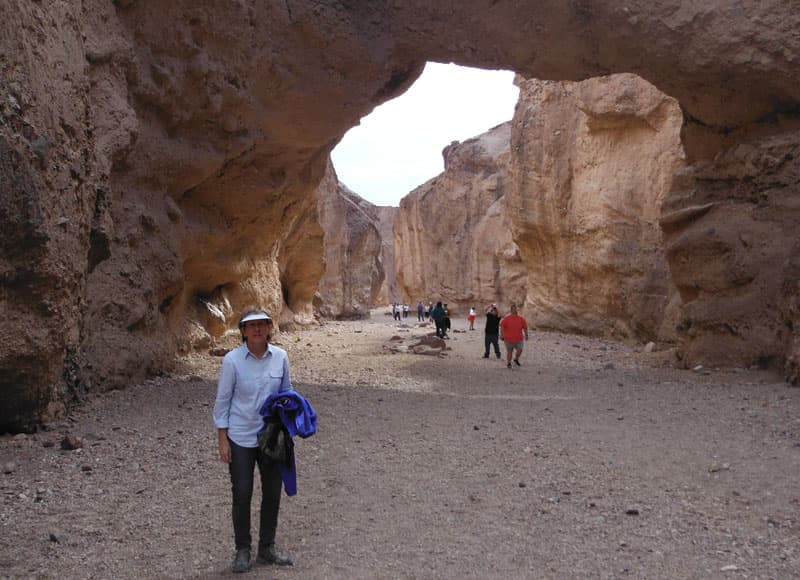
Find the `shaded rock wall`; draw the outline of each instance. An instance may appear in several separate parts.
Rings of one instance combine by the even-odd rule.
[[[403,301],[411,303],[444,300],[454,309],[466,312],[472,305],[481,310],[491,302],[507,304],[524,299],[525,270],[512,236],[505,199],[510,189],[510,145],[511,123],[505,123],[480,136],[461,143],[453,143],[443,151],[445,169],[443,173],[419,187],[401,200],[394,227],[395,265]]]
[[[374,303],[375,305],[388,304],[401,301],[401,293],[396,274],[394,238],[393,230],[398,208],[387,206],[377,206],[376,211],[378,222],[378,228],[381,238],[380,260],[383,265],[385,275]]]
[[[794,132],[749,141],[727,150],[710,161],[696,164],[680,173],[673,189],[665,200],[661,223],[665,233],[666,246],[675,281],[685,304],[681,312],[680,331],[683,341],[682,355],[688,365],[700,362],[723,365],[741,364],[774,367],[786,363],[787,377],[798,380],[798,315],[800,301],[800,128]]]
[[[314,303],[320,315],[326,318],[345,319],[368,317],[370,309],[376,301],[385,277],[381,253],[383,241],[379,229],[379,220],[376,207],[339,183],[331,165],[317,191],[318,199],[319,221],[325,232],[324,248],[325,262],[325,271],[319,283]]]
[[[768,2],[706,5],[675,0],[508,3],[491,0],[433,3],[425,1],[350,3],[224,1],[86,0],[80,3],[33,3],[22,0],[2,0],[0,26],[0,192],[0,224],[3,228],[1,293],[3,350],[0,356],[1,429],[28,427],[83,389],[120,386],[166,368],[184,336],[185,317],[201,298],[230,289],[236,311],[253,298],[281,311],[288,296],[288,318],[310,319],[315,284],[292,264],[292,241],[322,239],[321,228],[302,219],[315,213],[313,192],[324,174],[329,152],[345,131],[380,103],[402,93],[418,76],[426,60],[512,69],[529,78],[576,80],[617,72],[635,72],[680,101],[688,122],[682,137],[691,162],[712,160],[719,152],[787,133],[800,107],[800,88],[796,73],[800,59],[800,13],[789,3]],[[305,222],[315,230],[305,237],[298,229]],[[784,243],[793,246],[798,236],[790,231]],[[783,279],[781,288],[792,287],[795,279]],[[796,187],[788,185],[786,194],[796,198]]]
[[[513,121],[512,140],[514,183],[508,202],[514,233],[528,274],[525,312],[534,326],[573,332],[610,335],[627,338],[674,340],[679,299],[671,280],[659,224],[661,201],[671,186],[673,172],[684,164],[680,139],[682,116],[676,102],[636,75],[615,75],[574,83],[529,80],[520,82],[520,98]]]

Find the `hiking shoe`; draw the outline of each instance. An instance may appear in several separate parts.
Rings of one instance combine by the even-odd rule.
[[[518,359],[516,359],[515,357],[514,362],[517,366],[521,366],[521,364]]]
[[[507,364],[507,368],[510,369],[512,368],[512,366],[510,362],[508,363]]]
[[[488,354],[484,354],[483,357],[484,359],[489,358],[489,355]]]
[[[277,548],[274,544],[271,544],[265,548],[261,548],[260,547],[256,562],[260,564],[272,564],[280,566],[290,566],[294,564],[290,556],[286,553]]]
[[[498,354],[496,354],[496,358],[499,359],[501,358],[501,356],[498,352]]]
[[[250,568],[250,561],[251,553],[249,548],[240,548],[242,549],[237,549],[235,557],[231,567],[233,573],[240,573],[247,572]]]

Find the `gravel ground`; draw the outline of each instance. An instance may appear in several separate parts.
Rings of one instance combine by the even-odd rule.
[[[503,361],[482,358],[483,333],[458,320],[443,356],[403,353],[415,339],[433,331],[412,321],[400,324],[377,310],[370,321],[328,323],[314,330],[282,334],[277,341],[289,351],[295,387],[313,403],[320,417],[316,436],[296,442],[299,495],[283,499],[278,541],[296,559],[293,568],[255,567],[249,577],[286,579],[297,578],[799,578],[800,570],[800,392],[768,372],[744,370],[679,370],[670,367],[671,352],[644,353],[640,347],[585,337],[533,332],[520,366],[508,371]],[[228,474],[218,459],[211,416],[220,357],[197,355],[182,360],[176,374],[91,398],[66,419],[32,435],[0,436],[0,578],[227,578],[233,552]],[[66,435],[78,439],[80,449],[61,448]]]

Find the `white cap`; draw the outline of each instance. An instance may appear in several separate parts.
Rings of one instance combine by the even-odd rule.
[[[260,311],[248,314],[242,318],[239,322],[239,326],[243,326],[247,322],[261,320],[265,320],[271,323],[272,319],[266,312]]]

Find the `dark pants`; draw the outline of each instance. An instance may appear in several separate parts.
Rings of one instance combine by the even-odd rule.
[[[251,501],[254,484],[254,467],[258,464],[260,474],[262,491],[259,531],[259,548],[264,548],[275,542],[275,538],[282,488],[282,481],[278,465],[265,457],[259,448],[248,448],[239,446],[229,440],[232,460],[229,466],[233,495],[232,514],[236,549],[251,548]]]
[[[435,319],[436,331],[436,337],[444,337],[446,333],[445,323],[445,319]]]
[[[499,340],[499,335],[485,334],[485,356],[489,357],[490,351],[490,346],[494,345],[494,350],[497,357],[500,357]]]

